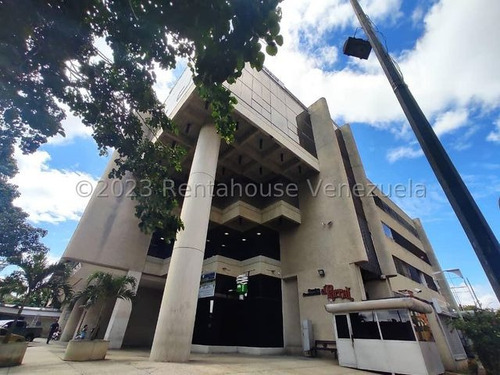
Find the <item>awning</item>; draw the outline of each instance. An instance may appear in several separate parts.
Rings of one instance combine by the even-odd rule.
[[[355,302],[329,304],[325,305],[326,311],[333,314],[346,313],[361,311],[376,310],[401,309],[407,309],[422,313],[432,313],[433,311],[431,305],[417,299],[408,297],[396,298],[372,300]]]

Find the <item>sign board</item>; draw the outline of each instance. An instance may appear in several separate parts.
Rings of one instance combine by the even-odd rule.
[[[241,300],[248,295],[248,275],[246,272],[245,274],[241,274],[237,276],[236,281],[236,290],[239,295]]]
[[[211,273],[202,274],[201,277],[199,292],[198,294],[198,298],[204,298],[213,297],[215,294],[216,277],[216,273],[214,272],[209,272]]]
[[[346,299],[351,301],[355,300],[351,297],[350,290],[351,288],[346,287],[343,289],[335,289],[333,285],[328,284],[323,286],[323,288],[318,288],[308,289],[308,292],[303,293],[303,297],[307,297],[319,295],[326,295],[329,301],[333,301],[337,299]]]

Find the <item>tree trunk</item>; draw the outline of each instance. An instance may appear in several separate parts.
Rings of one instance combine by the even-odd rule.
[[[93,340],[98,337],[97,336],[99,331],[100,326],[100,322],[101,316],[106,305],[106,300],[103,300],[98,316],[96,325],[95,330],[90,338],[92,340]]]

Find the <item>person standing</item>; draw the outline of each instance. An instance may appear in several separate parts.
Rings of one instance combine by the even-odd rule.
[[[50,330],[48,335],[46,343],[49,344],[49,342],[52,338],[53,334],[59,329],[59,323],[56,321],[54,321],[50,326]]]

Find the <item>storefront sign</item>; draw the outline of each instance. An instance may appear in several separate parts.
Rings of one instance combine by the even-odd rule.
[[[351,301],[355,301],[351,296],[350,292],[350,288],[346,287],[343,289],[335,289],[333,285],[329,284],[324,286],[322,289],[318,288],[308,289],[308,292],[303,293],[303,297],[306,297],[320,295],[326,295],[329,301],[333,301],[337,299],[346,299]]]

